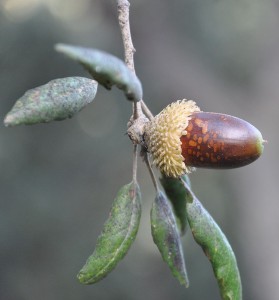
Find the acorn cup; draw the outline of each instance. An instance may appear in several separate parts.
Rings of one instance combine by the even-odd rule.
[[[186,173],[190,173],[195,167],[223,169],[227,169],[241,167],[249,164],[256,160],[262,153],[264,141],[259,130],[249,123],[241,119],[229,115],[209,112],[201,112],[199,108],[193,100],[179,100],[169,105],[152,120],[145,125],[145,131],[144,138],[148,152],[152,154],[153,162],[160,170],[165,175],[171,177],[178,177]]]

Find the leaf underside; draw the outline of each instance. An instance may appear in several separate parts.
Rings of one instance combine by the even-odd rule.
[[[64,44],[57,44],[55,47],[56,50],[64,54],[70,58],[77,61],[84,66],[85,69],[90,73],[93,78],[106,88],[110,90],[113,85],[116,85],[119,89],[123,90],[128,100],[139,101],[142,99],[142,88],[141,83],[137,76],[127,67],[123,61],[116,57],[108,53],[95,49],[88,48]]]
[[[113,203],[109,218],[105,224],[102,232],[98,239],[94,252],[88,259],[83,267],[77,275],[79,281],[83,284],[92,284],[98,282],[106,276],[114,269],[119,261],[126,255],[136,236],[138,230],[141,213],[141,200],[139,187],[136,183],[132,182],[124,186],[119,191]]]
[[[173,213],[171,204],[163,193],[159,192],[156,196],[155,200],[153,203],[151,211],[151,224],[152,234],[154,242],[157,246],[161,254],[163,259],[167,264],[172,272],[173,276],[177,278],[181,284],[188,288],[189,282],[186,270],[183,252],[179,234],[174,214]]]
[[[241,281],[236,259],[233,251],[227,239],[215,221],[195,196],[186,183],[185,187],[192,199],[186,203],[188,221],[195,241],[199,244],[210,261],[216,278],[218,282],[220,293],[223,300],[242,300],[242,288]]]
[[[12,126],[24,124],[29,125],[39,123],[44,123],[56,120],[62,120],[71,117],[82,109],[88,104],[93,101],[97,91],[97,82],[88,78],[80,77],[67,77],[53,80],[44,85],[35,88],[27,91],[21,98],[17,100],[10,112],[6,116],[4,122],[5,126]]]

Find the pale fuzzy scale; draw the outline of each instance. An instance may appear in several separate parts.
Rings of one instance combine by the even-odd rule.
[[[178,177],[191,171],[191,167],[185,165],[183,156],[181,154],[182,151],[180,137],[187,134],[186,129],[193,112],[201,111],[194,101],[183,99],[170,104],[150,121],[145,126],[145,140],[148,150],[151,154],[153,159],[153,163],[159,168],[161,172],[170,177]]]

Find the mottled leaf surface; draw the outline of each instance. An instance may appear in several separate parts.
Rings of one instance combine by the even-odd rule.
[[[123,61],[116,57],[108,53],[95,49],[69,45],[63,44],[58,44],[54,47],[57,51],[63,53],[72,59],[77,61],[83,65],[88,71],[96,81],[97,81],[106,88],[110,90],[113,85],[116,85],[119,89],[123,90],[126,96],[129,100],[138,101],[142,100],[142,88],[141,83],[135,74],[127,67]]]
[[[188,276],[187,275],[184,258],[180,237],[171,204],[165,195],[160,191],[156,196],[155,200],[153,203],[151,211],[151,226],[152,234],[154,242],[157,246],[161,254],[163,259],[169,267],[172,273],[179,281],[183,285],[187,287],[189,286]]]
[[[188,221],[195,240],[202,248],[212,265],[215,276],[217,278],[220,291],[223,300],[242,300],[242,290],[241,281],[236,259],[233,251],[226,237],[211,216],[195,196],[192,191],[188,188],[188,191],[192,198],[192,202],[187,202],[186,208],[187,208]]]
[[[176,221],[178,226],[180,230],[181,235],[185,234],[187,227],[188,223],[187,220],[186,205],[188,194],[183,184],[180,179],[176,178],[168,177],[164,175],[160,178],[160,181],[167,195],[173,206],[174,212],[176,217]],[[190,180],[188,176],[183,174],[182,179],[182,180],[186,181],[190,186]]]
[[[67,77],[53,80],[46,84],[27,91],[21,98],[17,100],[11,111],[7,115],[4,121],[5,126],[13,126],[23,124],[30,125],[32,124],[49,122],[55,120],[62,120],[67,118],[71,118],[74,114],[78,112],[88,104],[93,101],[97,91],[97,82],[88,78],[78,77]]]
[[[141,202],[140,191],[138,185],[133,182],[122,187],[118,193],[113,203],[109,218],[105,224],[102,232],[98,239],[94,252],[88,259],[78,275],[78,280],[83,284],[92,284],[98,282],[106,276],[114,269],[119,261],[126,255],[136,236],[138,230],[141,213]]]

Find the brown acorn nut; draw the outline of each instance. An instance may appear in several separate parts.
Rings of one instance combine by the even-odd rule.
[[[225,168],[237,168],[248,164],[254,161],[262,154],[264,141],[261,134],[254,126],[247,122],[238,118],[223,114],[205,112],[201,112],[199,108],[194,101],[185,99],[176,101],[168,106],[152,120],[145,125],[145,131],[144,138],[147,149],[151,154],[153,159],[153,163],[159,168],[161,172],[170,177],[178,177],[185,173],[189,173],[195,167],[227,169]]]
[[[216,113],[204,112],[199,112],[197,113],[193,113],[186,130],[188,134],[180,136],[181,143],[182,155],[185,159],[184,161],[186,165],[197,167],[210,168],[219,168],[224,169],[241,167],[249,164],[256,160],[263,152],[263,139],[261,133],[251,124],[241,119],[228,115]]]

